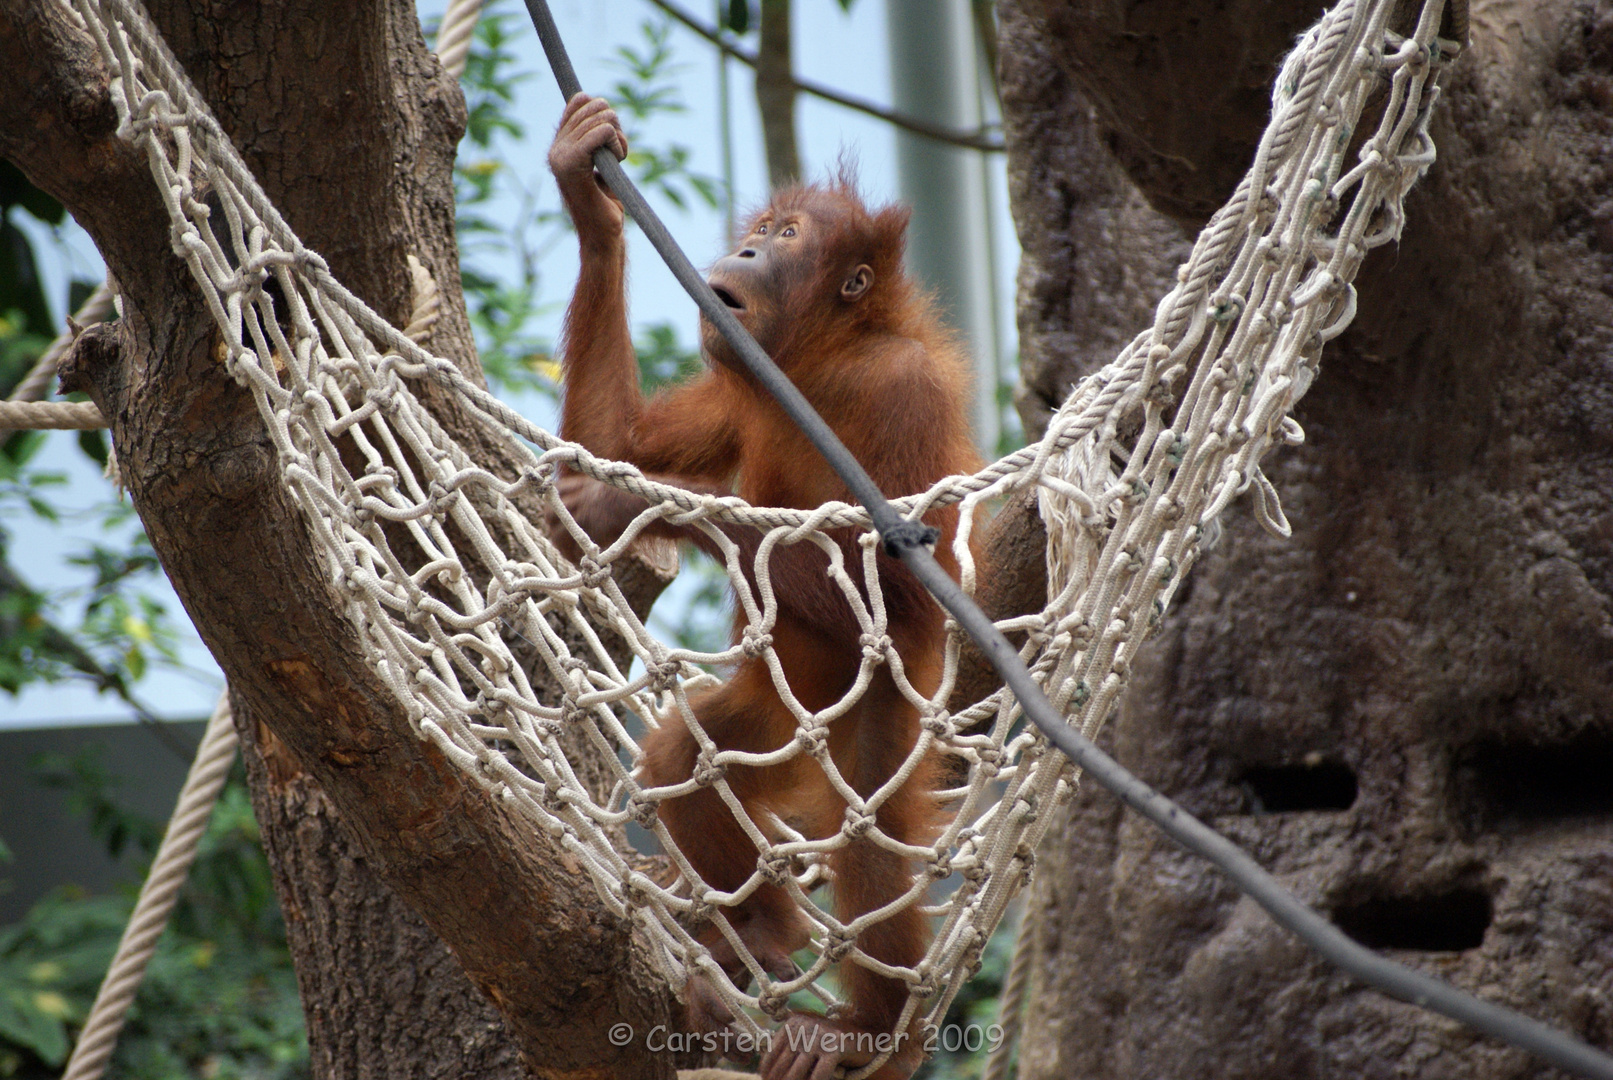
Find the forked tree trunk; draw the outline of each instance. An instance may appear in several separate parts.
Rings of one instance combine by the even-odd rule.
[[[404,712],[370,668],[289,497],[253,401],[217,362],[219,338],[173,242],[144,154],[117,139],[107,74],[90,39],[59,0],[9,0],[0,10],[0,152],[65,204],[96,241],[122,291],[123,320],[85,333],[63,369],[107,414],[128,492],[183,603],[229,680],[259,815],[287,919],[309,1023],[315,1076],[507,1078],[527,1067],[538,1076],[670,1077],[672,1066],[637,1042],[613,1047],[606,1032],[618,1020],[644,1031],[669,1017],[670,995],[623,922],[603,909],[593,888],[530,822],[516,820],[411,731]],[[423,45],[413,0],[222,5],[208,0],[147,0],[164,36],[289,224],[353,291],[400,327],[412,307],[408,255],[416,255],[440,285],[445,308],[428,345],[480,379],[459,285],[451,164],[465,121],[464,97]],[[441,424],[480,462],[507,471],[501,444],[444,392],[418,387]],[[653,561],[641,564],[628,590],[646,603],[666,577]]]
[[[1297,409],[1308,443],[1276,454],[1267,468],[1296,531],[1278,542],[1237,514],[1221,547],[1196,568],[1106,739],[1125,764],[1245,845],[1295,891],[1367,943],[1606,1048],[1613,1045],[1613,403],[1613,11],[1607,0],[1474,0],[1472,47],[1451,76],[1434,127],[1440,160],[1411,197],[1403,243],[1376,251],[1359,275],[1360,313],[1352,330],[1326,348],[1320,378]],[[1034,428],[1071,385],[1146,324],[1194,230],[1233,187],[1267,113],[1267,87],[1283,48],[1321,9],[1308,3],[1113,3],[1004,0],[1002,62],[1016,221],[1025,250],[1020,299],[1026,418]],[[1043,850],[1032,907],[1034,994],[1025,1025],[1022,1077],[1109,1080],[1199,1076],[1255,1078],[1534,1077],[1558,1074],[1446,1021],[1361,989],[1318,960],[1209,870],[1088,785]]]

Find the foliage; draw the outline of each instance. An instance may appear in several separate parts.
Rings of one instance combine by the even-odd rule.
[[[496,386],[555,396],[560,375],[551,343],[540,325],[555,313],[562,297],[544,297],[538,267],[543,257],[568,235],[569,221],[563,211],[524,180],[510,158],[513,147],[527,137],[527,129],[515,115],[516,90],[534,74],[519,70],[511,42],[524,31],[524,13],[511,13],[491,3],[478,24],[463,83],[470,117],[456,169],[457,230],[462,250],[462,284],[485,372]],[[638,182],[681,208],[693,197],[716,206],[717,183],[689,169],[690,150],[682,145],[657,143],[644,129],[658,115],[684,111],[665,24],[644,23],[642,46],[620,48],[615,61],[624,74],[610,89],[633,149],[626,164]],[[678,348],[672,329],[663,325],[647,330],[656,361]]]
[[[220,796],[190,874],[119,1041],[110,1074],[140,1080],[164,1080],[178,1076],[290,1080],[307,1075],[307,1049],[299,1001],[282,922],[239,766]],[[0,1077],[53,1077],[60,1069],[83,1022],[133,906],[133,891],[95,898],[66,887],[38,902],[20,922],[0,929]],[[122,808],[112,791],[116,783],[94,754],[42,760],[37,769],[46,781],[69,791],[71,807],[88,816],[92,832],[115,857],[130,851],[146,862],[155,850],[161,830],[159,824]]]
[[[477,24],[462,83],[470,116],[455,171],[458,236],[462,251],[461,280],[485,372],[495,385],[553,395],[558,376],[548,344],[535,323],[550,310],[540,303],[537,265],[543,255],[563,233],[564,217],[556,207],[543,207],[508,159],[508,148],[526,138],[526,129],[514,112],[517,87],[534,76],[516,69],[517,57],[510,44],[522,30],[521,17],[490,3]],[[513,281],[483,267],[488,261],[514,263]],[[506,199],[517,207],[512,221],[503,213]]]
[[[81,677],[132,702],[131,689],[153,662],[178,663],[177,636],[161,604],[142,589],[161,571],[145,537],[127,508],[111,499],[86,514],[98,520],[102,540],[67,558],[69,563],[89,571],[87,585],[41,589],[30,584],[6,561],[11,533],[0,525],[0,690],[15,694],[31,683]],[[55,334],[32,246],[10,218],[12,211],[27,212],[46,225],[61,226],[66,216],[61,204],[32,186],[13,166],[0,160],[0,321],[0,395],[6,394],[31,368]],[[42,432],[18,432],[0,445],[0,523],[31,517],[53,524],[67,524],[51,494],[67,482],[61,471],[37,469],[32,463],[47,442]],[[77,441],[81,451],[100,465],[107,461],[106,442],[101,432],[87,432]],[[88,282],[70,283],[69,306],[89,293]]]
[[[686,112],[675,76],[682,66],[674,63],[669,43],[670,22],[646,21],[640,25],[641,46],[619,46],[614,63],[625,75],[613,85],[611,97],[629,140],[629,154],[626,164],[640,187],[658,192],[679,209],[686,207],[691,192],[712,209],[719,205],[719,186],[716,180],[689,170],[690,149],[675,143],[662,147],[640,136],[641,125],[659,114]]]

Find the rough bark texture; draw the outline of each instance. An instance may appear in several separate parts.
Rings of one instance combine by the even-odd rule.
[[[1474,44],[1451,80],[1434,127],[1441,160],[1411,198],[1404,243],[1379,251],[1362,271],[1357,326],[1327,349],[1320,378],[1298,410],[1310,442],[1267,466],[1296,530],[1290,541],[1269,539],[1243,517],[1199,568],[1139,668],[1134,692],[1105,737],[1123,762],[1251,849],[1278,877],[1364,942],[1605,1047],[1613,1046],[1613,583],[1613,173],[1613,7],[1604,0],[1494,0],[1473,5]],[[1556,1073],[1451,1023],[1360,989],[1314,958],[1219,878],[1090,786],[1078,795],[1042,855],[1033,907],[1035,987],[1020,1064],[1025,1077],[1540,1077]],[[1020,288],[1029,414],[1143,325],[1180,252],[1181,233],[1142,199],[1180,220],[1196,220],[1230,189],[1266,107],[1248,88],[1271,73],[1287,34],[1316,13],[1310,4],[1204,6],[1179,2],[1103,4],[1010,0],[1004,4],[1003,76],[1016,218],[1027,255]],[[1183,55],[1171,46],[1179,27],[1192,29],[1203,49]]]
[[[497,1011],[471,984],[450,951],[422,918],[375,877],[332,803],[266,726],[236,713],[254,802],[294,955],[309,1034],[312,1076],[358,1078],[473,1077],[477,1080],[511,1080],[528,1075]]]
[[[652,977],[627,925],[603,911],[590,883],[528,823],[514,819],[413,734],[401,709],[369,668],[279,478],[278,465],[249,397],[216,362],[217,337],[185,268],[178,262],[143,154],[117,140],[106,74],[88,38],[54,0],[15,0],[0,7],[0,153],[64,203],[96,240],[123,292],[124,319],[86,333],[63,368],[64,378],[87,390],[108,417],[129,494],[182,601],[227,676],[247,736],[276,768],[254,768],[254,791],[286,904],[320,1075],[510,1076],[516,1052],[538,1076],[667,1076],[671,1067],[637,1046],[611,1047],[605,1032],[617,1020],[644,1030],[668,1017],[669,992]],[[413,3],[304,0],[246,6],[198,0],[147,3],[170,45],[290,224],[370,306],[401,326],[411,303],[406,255],[416,254],[442,287],[445,309],[430,345],[479,378],[459,285],[450,166],[464,122],[463,96],[424,47]],[[500,443],[439,390],[422,392],[444,427],[491,467],[499,468]],[[503,1035],[486,1009],[468,1005],[472,984],[503,1014]],[[647,566],[641,596],[661,579]]]

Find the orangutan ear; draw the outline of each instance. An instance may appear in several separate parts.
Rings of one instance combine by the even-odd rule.
[[[871,288],[874,281],[874,275],[872,270],[867,264],[857,266],[843,283],[840,289],[841,298],[849,302],[854,302],[862,298]]]

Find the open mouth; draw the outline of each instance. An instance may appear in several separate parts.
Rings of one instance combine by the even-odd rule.
[[[744,306],[733,294],[723,287],[713,284],[712,289],[714,293],[722,303],[731,309],[738,311],[744,310]]]

